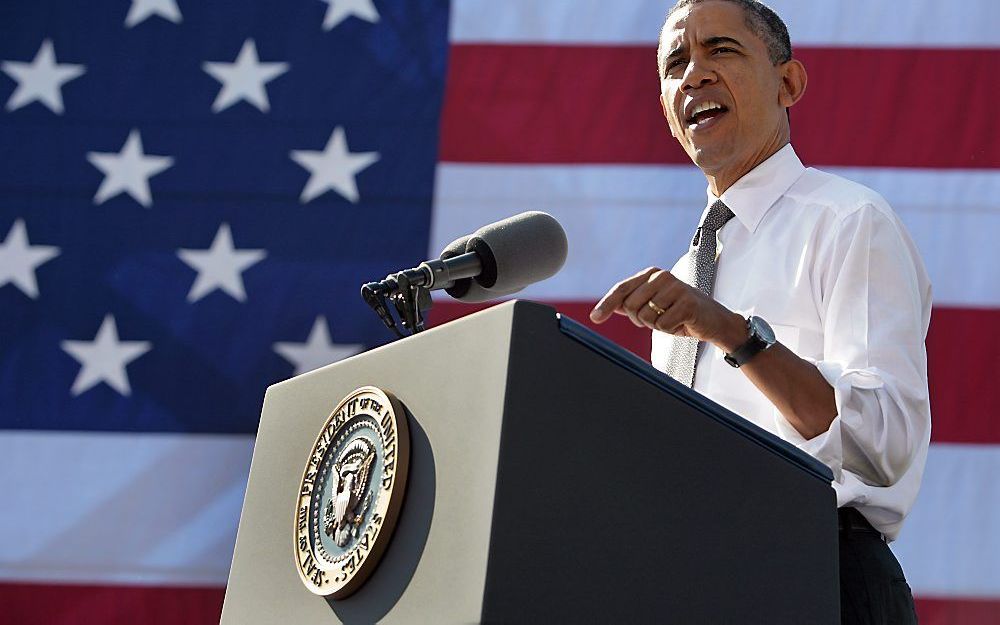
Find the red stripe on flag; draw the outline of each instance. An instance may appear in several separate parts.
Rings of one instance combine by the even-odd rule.
[[[443,161],[502,163],[690,163],[669,133],[659,107],[654,48],[645,46],[452,45],[439,151]],[[810,165],[939,168],[1000,168],[999,123],[990,106],[994,82],[986,77],[1000,75],[1000,49],[798,48],[796,53],[812,75],[806,95],[792,112],[793,139],[800,157]],[[964,76],[960,88],[951,83],[954,76]],[[976,119],[976,123],[955,123],[958,117]]]
[[[226,589],[220,587],[202,588],[85,585],[57,585],[0,583],[0,624],[19,625],[74,625],[82,623],[99,623],[103,625],[203,625],[218,624]]]
[[[1000,622],[1000,599],[944,598],[926,598],[916,597],[915,601],[920,625],[995,625]]]
[[[992,418],[1000,401],[1000,384],[996,384],[996,372],[1000,370],[1000,309],[985,309],[934,308],[927,343],[929,379],[933,425],[932,442],[952,443],[1000,444],[1000,419]],[[584,324],[648,361],[651,345],[650,332],[633,326],[626,318],[617,316],[601,326],[590,323],[588,316],[593,302],[545,302],[573,319]],[[472,306],[449,302],[438,302],[432,311],[430,321],[436,325],[487,307],[483,305]]]
[[[926,344],[928,356],[928,371],[931,399],[932,427],[932,441],[939,442],[991,444],[1000,444],[1000,419],[995,418],[1000,401],[1000,386],[997,382],[997,373],[1000,369],[1000,309],[977,309],[935,308],[932,313],[931,325]]]
[[[183,588],[122,586],[17,584],[0,582],[0,625],[75,625],[79,623],[100,623],[104,625],[132,625],[139,622],[145,625],[211,625],[219,622],[225,588]],[[942,598],[925,598],[917,597],[915,601],[921,625],[986,625],[1000,623],[1000,599]]]

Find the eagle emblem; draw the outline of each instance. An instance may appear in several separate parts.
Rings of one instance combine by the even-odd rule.
[[[357,389],[341,400],[323,424],[308,455],[299,486],[294,518],[294,551],[297,572],[305,587],[315,594],[339,600],[353,594],[369,578],[386,549],[397,522],[405,493],[410,459],[410,440],[406,408],[394,395],[375,387],[366,386]]]
[[[324,530],[327,535],[333,538],[339,547],[344,547],[351,538],[356,538],[371,501],[369,486],[372,466],[376,456],[374,443],[363,437],[359,437],[350,443],[337,459],[330,475],[330,500],[324,511]]]

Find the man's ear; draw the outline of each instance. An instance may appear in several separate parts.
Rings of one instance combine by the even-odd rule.
[[[667,124],[671,134],[675,139],[677,137],[676,133],[673,127],[670,122],[670,118],[668,114],[668,108],[667,95],[662,93],[659,98],[661,106],[661,110],[664,117],[667,121]]]
[[[782,106],[789,108],[798,102],[806,91],[807,84],[808,80],[806,70],[802,63],[795,59],[793,59],[783,64],[780,68],[781,76],[781,86],[779,94],[779,101]]]

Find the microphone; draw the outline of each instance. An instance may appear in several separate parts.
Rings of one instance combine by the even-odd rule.
[[[445,287],[449,295],[461,301],[472,303],[485,301],[517,292],[530,285],[555,275],[564,265],[568,250],[567,235],[557,220],[544,212],[530,211],[484,226],[470,235],[458,239],[447,246],[440,256],[446,261],[463,256],[461,251],[477,253],[483,267],[479,273],[466,279],[454,278],[454,284]]]
[[[397,288],[401,276],[410,286],[433,290],[443,289],[454,298],[468,302],[478,302],[514,293],[529,285],[552,276],[559,271],[565,262],[568,246],[565,232],[557,220],[543,212],[532,211],[519,214],[483,227],[450,243],[437,259],[428,260],[414,268],[391,274],[383,281],[364,286],[382,285],[391,289]]]
[[[406,300],[404,308],[408,310],[430,308],[428,291],[443,289],[453,297],[465,302],[480,302],[515,293],[529,285],[550,277],[561,269],[566,260],[568,245],[565,232],[556,219],[544,212],[528,211],[485,226],[450,243],[437,259],[428,260],[413,268],[391,274],[383,280],[362,285],[362,296],[391,329],[391,318],[382,300],[398,294]],[[410,320],[419,322],[420,315],[418,310]],[[416,302],[423,292],[425,301]]]

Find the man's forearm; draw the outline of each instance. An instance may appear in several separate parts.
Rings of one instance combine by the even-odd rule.
[[[807,440],[827,431],[837,412],[834,390],[813,364],[799,357],[781,343],[775,343],[772,347],[758,354],[749,362],[740,367],[749,380],[773,403],[789,423]],[[728,353],[738,348],[748,337],[745,319],[736,313],[730,331],[713,342],[718,347]]]
[[[590,316],[595,323],[603,323],[614,314],[627,315],[635,325],[682,336],[690,336],[712,344],[730,354],[747,341],[749,337],[746,319],[730,310],[707,294],[679,280],[669,272],[652,267],[616,284],[596,305]],[[834,391],[814,365],[800,358],[778,342],[741,367],[745,374],[778,409],[794,428],[807,440],[826,431],[837,414]]]

